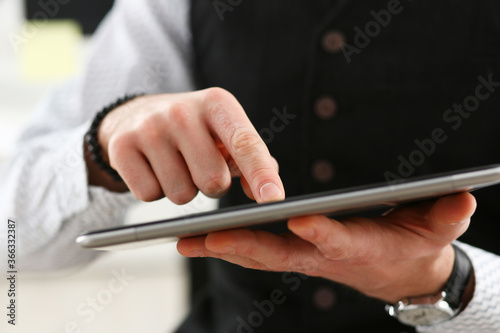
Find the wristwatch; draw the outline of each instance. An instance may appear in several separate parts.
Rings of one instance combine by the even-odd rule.
[[[429,326],[444,322],[451,319],[461,310],[462,304],[462,296],[469,282],[472,272],[472,263],[466,254],[458,247],[452,244],[455,252],[455,259],[452,273],[445,286],[443,291],[435,295],[407,298],[400,301],[396,304],[386,306],[386,311],[392,316],[396,318],[404,324],[412,326]]]

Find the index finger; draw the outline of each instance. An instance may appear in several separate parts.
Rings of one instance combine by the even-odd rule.
[[[276,164],[265,144],[248,118],[242,107],[233,95],[226,91],[220,88],[211,88],[204,91],[204,105],[207,107],[206,118],[212,132],[220,139],[235,162],[248,183],[253,194],[257,202],[266,202],[280,200],[284,199],[284,188],[276,167]]]

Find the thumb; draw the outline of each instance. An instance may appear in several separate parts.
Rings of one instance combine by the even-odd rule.
[[[467,192],[465,192],[443,197],[437,200],[430,210],[430,227],[437,236],[446,236],[443,238],[453,237],[453,241],[466,231],[469,225],[471,217],[475,211],[476,207],[476,201],[473,195]]]

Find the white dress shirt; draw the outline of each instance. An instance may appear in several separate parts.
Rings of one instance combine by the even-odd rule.
[[[4,221],[0,230],[1,244],[6,244],[7,218],[15,220],[17,224],[18,265],[20,270],[43,270],[67,267],[93,259],[98,252],[80,249],[75,243],[76,236],[83,231],[122,224],[125,209],[136,201],[130,193],[119,194],[88,185],[86,166],[83,157],[83,137],[94,115],[105,106],[126,94],[133,93],[156,93],[189,91],[194,89],[192,70],[193,55],[189,23],[189,0],[118,0],[113,9],[100,26],[92,42],[92,51],[83,76],[55,90],[43,100],[21,137],[14,150],[14,155],[7,164],[1,183],[0,202],[1,217]],[[460,244],[472,260],[476,278],[476,286],[473,299],[462,313],[448,322],[428,328],[418,328],[423,332],[473,332],[477,333],[500,332],[500,257],[464,244]],[[1,259],[0,266],[6,272],[6,260]]]

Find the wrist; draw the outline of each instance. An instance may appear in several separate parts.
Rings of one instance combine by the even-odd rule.
[[[451,275],[453,270],[455,259],[455,252],[453,247],[451,244],[443,248],[436,257],[423,258],[412,274],[410,275],[414,278],[409,280],[413,283],[407,283],[407,288],[398,295],[397,301],[409,296],[435,295],[442,291]]]
[[[393,305],[389,305],[385,308],[391,316],[395,317],[403,323],[414,326],[425,326],[434,325],[449,320],[455,316],[466,307],[472,297],[474,286],[474,280],[472,263],[465,253],[459,247],[453,246],[455,255],[453,269],[451,274],[441,291],[436,294],[429,294],[425,296],[421,296],[405,298]]]
[[[408,260],[407,262],[397,264],[398,270],[386,279],[386,283],[374,290],[368,291],[364,291],[368,296],[380,299],[388,303],[395,303],[409,296],[428,295],[432,295],[436,294],[443,289],[452,272],[454,261],[454,248],[450,245],[442,249],[438,254],[420,258],[416,260]],[[390,267],[387,271],[394,272]]]
[[[109,119],[108,114],[112,112],[138,97],[140,95],[128,95],[119,99],[114,103],[107,106],[95,115],[90,127],[85,135],[84,142],[85,161],[87,165],[89,185],[103,186],[110,190],[118,192],[125,192],[127,188],[117,171],[113,169],[110,165],[108,154],[108,150],[109,134],[111,131],[110,125],[105,122]]]
[[[87,179],[89,185],[103,187],[113,192],[123,193],[128,191],[128,188],[124,182],[115,181],[111,175],[105,171],[99,168],[95,162],[91,158],[91,153],[87,144],[84,141],[84,157],[87,169]]]

